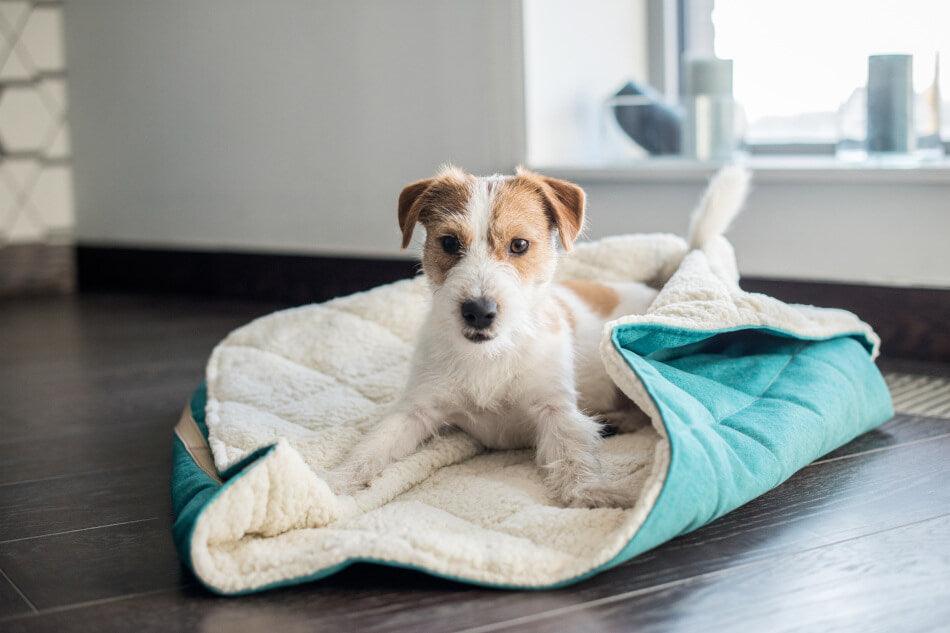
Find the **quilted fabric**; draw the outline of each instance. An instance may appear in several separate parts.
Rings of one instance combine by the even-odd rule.
[[[416,330],[427,308],[428,291],[421,277],[334,301],[275,313],[236,330],[217,346],[207,366],[207,407],[194,413],[208,440],[215,465],[201,467],[201,432],[191,441],[179,432],[173,486],[176,505],[175,536],[183,558],[206,585],[221,593],[238,593],[321,577],[359,560],[416,568],[460,580],[502,587],[546,587],[576,581],[709,521],[780,483],[804,464],[890,417],[888,390],[871,360],[879,343],[869,327],[847,312],[786,304],[740,290],[732,249],[722,238],[689,255],[684,241],[669,235],[622,236],[580,246],[558,267],[562,277],[644,281],[663,288],[647,315],[627,316],[606,328],[601,353],[611,378],[649,417],[653,425],[605,440],[605,465],[611,475],[639,493],[633,508],[575,509],[558,507],[547,495],[529,451],[486,452],[461,432],[446,432],[409,457],[391,466],[371,487],[351,497],[333,495],[321,474],[341,461],[397,395],[405,379]]]

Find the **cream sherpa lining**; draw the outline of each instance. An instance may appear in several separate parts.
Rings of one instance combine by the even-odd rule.
[[[206,421],[215,464],[222,471],[256,449],[277,442],[255,468],[227,482],[199,516],[190,543],[192,566],[203,582],[221,592],[234,593],[319,574],[352,560],[370,560],[423,569],[438,575],[500,586],[551,586],[589,573],[611,561],[641,527],[662,489],[671,458],[664,425],[650,395],[611,343],[609,326],[600,349],[609,374],[619,387],[648,415],[654,425],[605,440],[605,468],[640,494],[633,509],[574,509],[558,507],[548,498],[530,451],[482,452],[475,442],[461,432],[447,432],[389,469],[368,489],[352,497],[335,497],[319,474],[339,463],[396,397],[405,381],[415,333],[428,307],[428,290],[420,277],[326,303],[272,314],[235,331],[216,347],[208,364]],[[559,266],[560,277],[643,281],[659,287],[676,271],[678,285],[666,288],[647,315],[632,315],[616,323],[651,322],[700,329],[763,325],[814,337],[859,331],[877,344],[871,329],[846,312],[787,305],[770,298],[740,291],[732,248],[722,238],[687,256],[685,241],[670,235],[621,236],[578,246]]]

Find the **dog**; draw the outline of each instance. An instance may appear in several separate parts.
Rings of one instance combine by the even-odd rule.
[[[453,426],[467,433],[488,449],[536,449],[536,461],[552,499],[571,507],[625,507],[633,504],[628,492],[603,476],[598,451],[605,421],[624,432],[626,424],[640,425],[637,407],[612,383],[600,359],[599,347],[606,323],[623,315],[645,313],[658,291],[641,283],[597,283],[586,281],[554,282],[559,250],[569,251],[585,225],[585,193],[578,185],[519,168],[514,176],[476,177],[450,165],[432,177],[406,185],[398,198],[398,220],[403,248],[408,247],[418,223],[426,229],[421,264],[432,291],[432,306],[420,331],[405,391],[382,421],[360,443],[333,475],[338,489],[348,493],[367,485],[391,463],[405,457],[442,429]],[[718,220],[707,211],[692,225],[691,246],[700,247],[711,235],[721,233],[730,219],[728,210]],[[719,186],[719,199],[742,183],[728,182]],[[715,206],[716,186],[706,194],[707,206]]]

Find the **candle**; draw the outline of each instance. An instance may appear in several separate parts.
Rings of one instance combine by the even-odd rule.
[[[908,153],[914,151],[916,138],[914,125],[912,56],[903,54],[890,54],[888,55],[871,55],[868,60],[867,118],[867,148],[870,153]]]
[[[704,161],[725,161],[731,158],[736,147],[736,141],[734,127],[735,109],[732,95],[733,73],[732,61],[714,58],[690,58],[685,61],[684,78],[686,121],[683,148],[685,156]]]

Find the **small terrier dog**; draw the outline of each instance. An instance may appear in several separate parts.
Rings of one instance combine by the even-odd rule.
[[[599,347],[605,322],[623,315],[645,312],[658,291],[640,283],[553,282],[558,256],[557,241],[568,251],[584,225],[585,193],[577,185],[521,169],[513,176],[476,177],[449,166],[435,176],[406,186],[399,197],[398,216],[403,248],[408,247],[417,222],[426,230],[421,266],[430,283],[434,301],[420,333],[405,393],[373,432],[366,436],[334,475],[342,488],[351,491],[367,484],[389,464],[408,455],[444,427],[461,428],[489,449],[536,448],[536,460],[552,497],[562,504],[579,507],[626,506],[633,501],[602,475],[598,455],[602,425],[593,415],[619,426],[636,415],[636,408],[614,385],[600,360]]]
[[[519,169],[515,176],[476,177],[449,166],[435,176],[406,186],[399,197],[398,216],[403,248],[408,246],[417,223],[427,230],[421,265],[434,293],[431,309],[420,333],[405,392],[380,423],[330,476],[340,491],[352,491],[367,484],[393,462],[407,456],[444,427],[463,429],[488,449],[536,448],[536,459],[552,497],[565,505],[581,507],[631,506],[630,492],[603,476],[598,457],[602,419],[621,431],[640,427],[643,416],[610,379],[600,358],[599,347],[606,322],[624,315],[645,313],[658,291],[641,283],[553,282],[558,255],[557,241],[569,251],[584,224],[585,194],[578,185]],[[699,249],[724,232],[741,208],[748,190],[749,173],[740,167],[724,168],[711,182],[692,217],[688,248]]]

